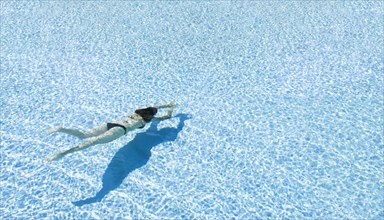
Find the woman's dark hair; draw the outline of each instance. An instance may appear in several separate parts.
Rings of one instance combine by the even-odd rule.
[[[135,113],[141,116],[145,122],[150,122],[154,117],[154,116],[157,112],[157,108],[151,107],[147,107],[149,108],[139,109],[135,110]]]

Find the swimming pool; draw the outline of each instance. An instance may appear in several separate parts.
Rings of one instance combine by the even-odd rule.
[[[281,2],[273,1],[251,2],[42,2],[22,2],[0,1],[1,80],[1,168],[0,217],[5,218],[95,219],[384,219],[383,172],[384,131],[383,20],[384,3],[376,2]],[[143,130],[133,132],[111,143],[97,146],[68,156],[59,161],[48,163],[45,158],[76,145],[81,141],[62,134],[46,135],[45,130],[60,125],[85,129],[129,115],[137,108],[171,102],[178,103],[174,118],[148,126]]]

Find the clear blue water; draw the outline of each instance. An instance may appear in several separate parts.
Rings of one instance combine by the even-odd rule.
[[[381,1],[283,2],[271,1],[249,2],[30,2],[0,1],[1,130],[0,217],[5,218],[94,219],[332,219],[384,219],[384,178],[383,174],[384,144],[384,66],[383,61],[384,5]],[[131,133],[111,143],[97,146],[70,155],[57,162],[46,163],[45,158],[79,144],[81,140],[62,134],[46,135],[45,130],[58,125],[86,129],[129,115],[137,108],[171,102],[177,102],[176,117]]]

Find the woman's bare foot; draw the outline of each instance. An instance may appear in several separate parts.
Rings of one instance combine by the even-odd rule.
[[[51,134],[57,132],[58,132],[64,127],[60,126],[57,126],[59,127],[55,127],[50,129],[46,131],[48,133],[46,134]]]

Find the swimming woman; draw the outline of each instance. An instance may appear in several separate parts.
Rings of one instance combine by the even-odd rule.
[[[171,103],[171,104],[164,105],[152,107],[148,107],[143,109],[137,109],[134,114],[116,122],[108,123],[99,126],[87,132],[83,132],[79,130],[75,129],[68,129],[61,126],[49,129],[46,133],[50,134],[58,132],[69,134],[77,137],[81,139],[91,138],[76,147],[70,149],[61,153],[59,153],[50,158],[46,159],[49,161],[58,160],[68,154],[74,152],[82,150],[94,145],[107,143],[112,141],[124,135],[128,132],[137,129],[143,128],[146,123],[157,120],[162,120],[167,119],[172,117],[172,113],[176,105]],[[164,108],[169,108],[169,109],[166,115],[159,117],[155,117],[158,110]]]

